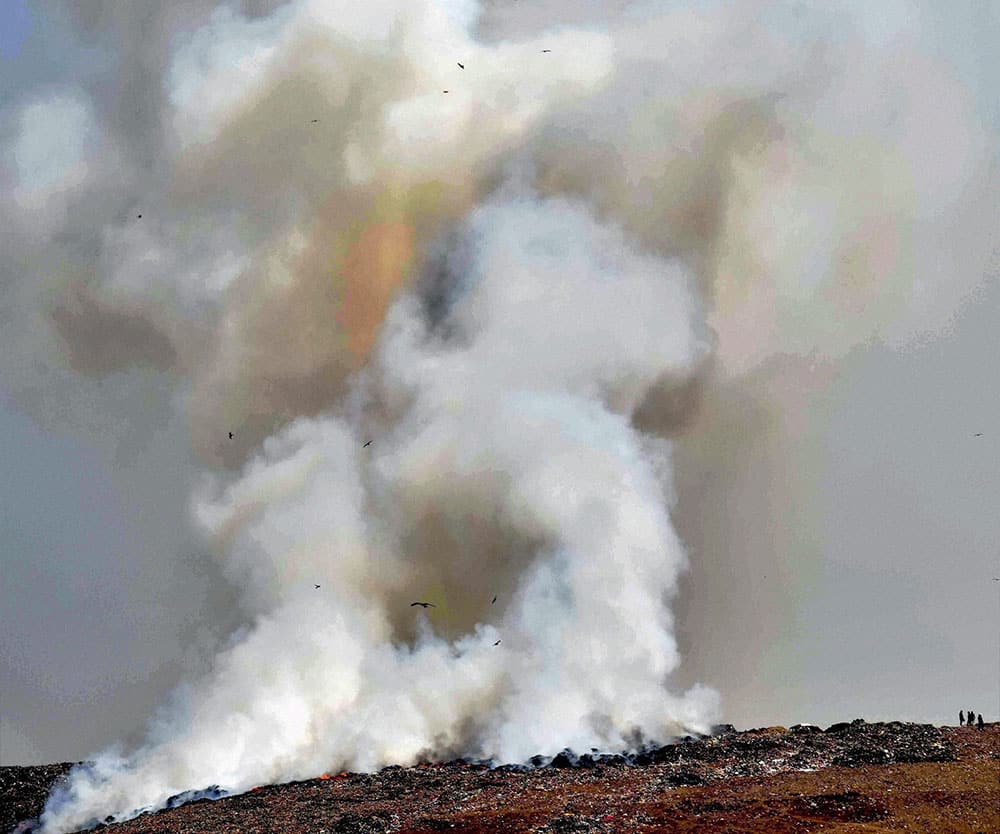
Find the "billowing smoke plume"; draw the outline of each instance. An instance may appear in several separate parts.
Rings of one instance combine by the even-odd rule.
[[[154,806],[191,785],[218,783],[237,789],[342,767],[362,768],[457,752],[521,762],[537,751],[626,745],[637,731],[662,738],[686,726],[704,728],[715,707],[712,693],[698,689],[681,698],[669,695],[662,685],[679,660],[666,607],[685,557],[668,518],[663,476],[669,471],[668,450],[641,439],[627,417],[661,373],[684,379],[706,350],[698,308],[685,273],[671,263],[634,252],[618,230],[597,224],[582,207],[560,200],[538,201],[520,189],[473,212],[460,243],[472,252],[431,328],[421,300],[408,296],[392,306],[370,374],[370,398],[388,416],[369,451],[362,445],[364,428],[345,416],[297,420],[272,438],[232,485],[200,497],[196,513],[215,541],[228,573],[255,612],[255,625],[216,661],[215,671],[157,726],[152,743],[123,764],[104,760],[70,786],[75,803],[49,812],[51,828],[72,827],[104,812]],[[409,607],[413,597],[436,604],[430,617]]]
[[[845,13],[745,4],[696,11],[653,3],[626,4],[609,19],[584,3],[511,10],[468,2],[295,0],[286,3],[192,4],[186,16],[83,3],[79,25],[111,25],[151,43],[148,54],[123,56],[121,89],[60,87],[5,113],[16,162],[2,180],[19,259],[46,279],[12,284],[13,307],[46,311],[48,327],[10,318],[10,376],[31,400],[28,365],[47,355],[49,332],[76,372],[108,375],[138,364],[172,373],[202,473],[193,502],[193,515],[224,575],[238,590],[245,622],[204,673],[175,693],[137,749],[103,755],[49,803],[45,831],[57,832],[161,803],[170,795],[215,783],[230,788],[460,753],[515,761],[566,747],[609,747],[707,725],[720,714],[713,690],[676,681],[683,666],[670,605],[688,560],[670,513],[695,552],[694,578],[721,579],[740,514],[709,515],[737,490],[726,473],[781,422],[786,430],[841,357],[876,334],[898,345],[944,325],[981,275],[990,147],[963,88],[922,52],[904,22],[878,43],[866,20]],[[766,643],[780,618],[781,600],[757,598],[752,633]],[[774,452],[774,490],[753,490],[763,503],[797,487]],[[686,434],[687,498],[676,493],[677,437]],[[789,550],[748,536],[743,548],[774,561]],[[721,616],[680,601],[686,622]],[[977,245],[947,245],[960,226]],[[52,139],[54,121],[73,141]]]

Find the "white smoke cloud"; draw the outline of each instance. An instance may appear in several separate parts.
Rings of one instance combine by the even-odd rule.
[[[10,167],[8,184],[10,197],[24,219],[25,233],[34,235],[51,231],[65,223],[69,202],[98,172],[94,169],[93,150],[100,133],[87,99],[76,90],[62,89],[23,104],[14,118],[14,137],[8,148]]]
[[[68,830],[107,813],[126,814],[204,782],[242,791],[255,784],[305,777],[327,769],[368,768],[450,750],[521,762],[535,753],[625,745],[637,730],[660,738],[688,726],[704,730],[715,714],[715,695],[704,688],[673,697],[663,687],[679,661],[666,602],[674,592],[685,556],[668,517],[664,488],[627,417],[661,374],[692,370],[705,352],[698,302],[679,266],[635,252],[619,230],[599,225],[578,205],[520,194],[480,208],[469,219],[466,232],[475,255],[443,324],[453,326],[446,340],[427,332],[419,299],[406,298],[390,311],[381,352],[372,369],[389,400],[408,396],[410,407],[369,456],[361,444],[362,429],[335,417],[298,421],[264,444],[263,455],[217,498],[202,498],[197,513],[257,618],[253,629],[218,659],[213,673],[193,689],[182,711],[166,717],[153,742],[126,762],[105,759],[70,783],[68,805],[57,800],[45,814],[46,831]],[[437,604],[429,618],[408,606],[413,595]],[[415,643],[399,642],[414,625],[398,626],[403,615],[416,619]],[[504,599],[496,608],[489,601],[500,585]],[[439,625],[458,636],[450,640],[434,633]]]

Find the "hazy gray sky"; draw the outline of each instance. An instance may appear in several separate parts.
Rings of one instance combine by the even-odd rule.
[[[993,509],[998,497],[1000,377],[988,367],[988,357],[1000,355],[1000,289],[996,280],[957,317],[952,330],[929,344],[900,353],[877,345],[856,350],[838,366],[839,378],[808,407],[802,435],[790,439],[797,491],[771,520],[774,525],[795,525],[805,512],[804,537],[784,558],[780,572],[772,561],[759,568],[741,563],[738,550],[726,565],[732,577],[693,588],[706,610],[695,618],[700,629],[691,636],[693,664],[686,673],[711,681],[714,673],[733,683],[723,688],[729,708],[747,724],[831,723],[839,718],[902,719],[949,723],[954,702],[964,701],[997,712],[1000,681],[1000,591],[990,578],[1000,575],[1000,521]],[[774,595],[790,594],[795,601],[773,642],[748,659],[741,651],[753,638],[731,637]],[[742,473],[748,494],[754,482],[767,483],[767,467],[759,460]],[[732,663],[740,671],[737,677],[726,671]],[[693,581],[698,580],[697,553]]]
[[[693,380],[700,396],[684,420],[664,406],[659,433],[673,441],[674,520],[691,562],[673,604],[681,659],[672,690],[703,683],[720,692],[723,718],[740,726],[865,718],[952,722],[960,707],[1000,718],[1000,581],[1000,355],[1000,221],[998,12],[986,2],[786,5],[599,2],[483,3],[476,32],[490,79],[475,93],[491,107],[440,115],[426,117],[415,91],[460,83],[434,62],[440,43],[408,48],[408,63],[343,44],[329,20],[318,43],[309,38],[308,2],[133,2],[0,3],[0,763],[78,760],[118,741],[138,744],[147,721],[181,680],[198,679],[240,626],[253,626],[270,610],[216,551],[229,528],[208,542],[192,520],[193,493],[207,470],[244,488],[265,441],[295,419],[351,409],[351,372],[369,352],[406,264],[431,273],[421,247],[444,247],[513,161],[531,159],[544,195],[574,197],[627,230],[652,257],[680,256],[705,292],[708,325],[718,335],[716,364]],[[550,87],[527,69],[503,75],[519,42],[541,49],[543,36],[579,58],[558,57]],[[376,424],[404,439],[406,398],[380,378]],[[455,319],[470,332],[504,308],[499,289]],[[316,117],[332,134],[297,145],[281,130]],[[343,264],[347,287],[337,296],[321,280],[328,261]],[[482,274],[518,266],[480,253]],[[627,402],[631,382],[594,375]],[[380,357],[383,376],[403,375],[401,359]],[[417,551],[443,535],[436,529],[413,536]],[[852,256],[870,278],[836,270]],[[520,226],[511,220],[509,251],[520,254]],[[356,20],[344,43],[379,24]],[[415,142],[438,123],[447,140]],[[521,546],[483,534],[501,552]],[[640,24],[670,14],[662,32]],[[733,126],[729,98],[746,106]],[[617,52],[598,37],[613,31]]]

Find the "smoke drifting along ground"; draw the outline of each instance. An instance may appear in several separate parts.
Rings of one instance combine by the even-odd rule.
[[[172,695],[137,748],[104,754],[51,801],[43,820],[48,834],[163,803],[170,795],[215,784],[238,791],[256,784],[462,753],[515,761],[564,748],[610,747],[708,725],[721,714],[712,688],[679,685],[680,639],[696,663],[701,649],[675,627],[670,607],[688,560],[676,527],[694,549],[696,580],[726,588],[726,552],[756,514],[774,514],[796,489],[775,426],[794,436],[810,396],[836,379],[836,363],[875,335],[897,346],[945,326],[983,273],[993,148],[965,88],[924,51],[905,8],[884,33],[853,12],[740,4],[710,9],[627,3],[613,13],[549,3],[523,10],[461,2],[300,0],[240,5],[191,3],[185,14],[83,3],[76,22],[149,38],[148,54],[123,53],[116,93],[95,82],[41,92],[4,111],[6,241],[26,276],[5,289],[5,306],[47,317],[5,317],[11,385],[38,408],[30,368],[50,362],[54,388],[75,384],[53,355],[81,374],[115,374],[137,364],[171,374],[201,469],[192,515],[247,619],[206,671]],[[814,524],[803,510],[801,532],[743,537],[743,558],[789,573],[788,554]],[[773,639],[790,601],[764,590],[747,616],[761,645]],[[681,619],[717,649],[728,637],[711,631],[714,614],[682,600]],[[767,481],[748,491],[732,466],[757,456]],[[738,510],[725,504],[749,491],[760,499]],[[435,603],[429,614],[408,607],[413,598]],[[751,662],[732,657],[734,681]]]

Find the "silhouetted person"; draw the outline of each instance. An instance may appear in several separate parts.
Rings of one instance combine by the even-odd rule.
[[[975,712],[970,709],[967,713],[967,726],[972,726],[974,721]]]
[[[960,720],[960,726],[964,726],[965,722],[964,712],[960,710],[959,716]]]
[[[432,607],[436,607],[435,605],[427,602],[412,602],[410,607],[419,606],[425,608]]]
[[[981,714],[978,714],[977,719],[977,728],[981,730],[984,728],[984,723],[983,718]]]

